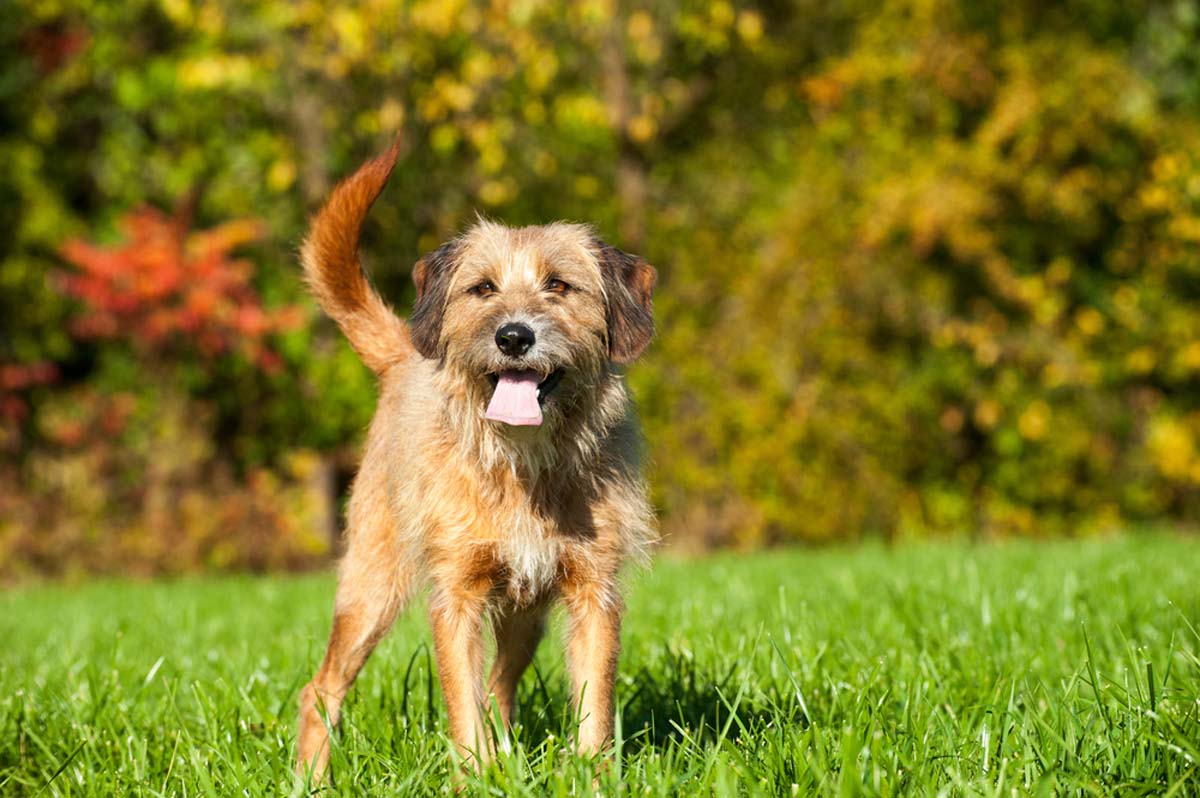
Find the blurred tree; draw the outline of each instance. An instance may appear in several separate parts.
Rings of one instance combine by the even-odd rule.
[[[699,339],[677,337],[679,318],[664,343],[680,347],[664,360],[684,364],[673,415],[654,431],[673,518],[698,497],[717,538],[752,543],[800,536],[821,538],[946,529],[984,534],[1037,534],[1111,526],[1120,519],[1195,518],[1196,371],[1200,320],[1192,310],[1198,263],[1187,242],[1196,210],[1194,146],[1197,127],[1191,115],[1174,114],[1124,59],[1139,35],[1124,10],[1076,27],[1088,4],[1056,10],[915,2],[890,4],[859,26],[855,45],[803,80],[802,92],[815,124],[779,132],[789,139],[792,187],[758,201],[772,210],[744,225],[759,252],[746,279],[720,280],[690,307],[713,307],[701,364],[684,359]],[[744,239],[706,240],[706,256],[736,259]]]

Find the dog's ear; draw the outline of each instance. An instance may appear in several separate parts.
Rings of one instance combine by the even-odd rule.
[[[595,244],[605,287],[609,358],[616,363],[628,363],[640,356],[652,338],[654,330],[652,307],[652,296],[657,278],[656,270],[642,258],[626,253],[597,239]]]
[[[418,261],[413,268],[412,275],[417,294],[413,311],[409,319],[412,341],[415,348],[424,358],[437,359],[442,355],[440,341],[443,319],[451,276],[458,262],[458,247],[455,241],[441,247]]]

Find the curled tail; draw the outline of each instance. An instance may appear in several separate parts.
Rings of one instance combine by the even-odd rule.
[[[351,176],[337,185],[324,205],[311,222],[308,234],[301,248],[301,259],[307,283],[321,307],[339,326],[364,363],[377,374],[382,374],[392,365],[408,358],[415,352],[406,326],[369,284],[359,261],[358,242],[363,222],[370,208],[388,181],[399,154],[399,140],[384,153],[365,163]]]

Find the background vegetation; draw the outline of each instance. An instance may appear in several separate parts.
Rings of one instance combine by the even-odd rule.
[[[366,235],[376,281],[401,308],[410,302],[409,265],[481,212],[515,224],[566,218],[593,221],[612,242],[645,255],[660,268],[659,339],[630,376],[644,413],[663,527],[676,541],[697,546],[954,534],[979,536],[1085,534],[1144,520],[1194,523],[1200,504],[1200,16],[1187,0],[1020,2],[994,0],[566,2],[423,0],[234,3],[221,0],[10,0],[0,20],[0,568],[2,573],[301,566],[327,554],[356,443],[374,405],[370,377],[301,292],[293,253],[306,219],[334,180],[401,131],[406,153]]]

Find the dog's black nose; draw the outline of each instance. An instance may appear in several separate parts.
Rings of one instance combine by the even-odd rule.
[[[500,350],[508,356],[517,357],[523,355],[531,348],[535,341],[535,336],[533,330],[524,324],[516,323],[508,323],[501,326],[496,333],[495,340]]]

